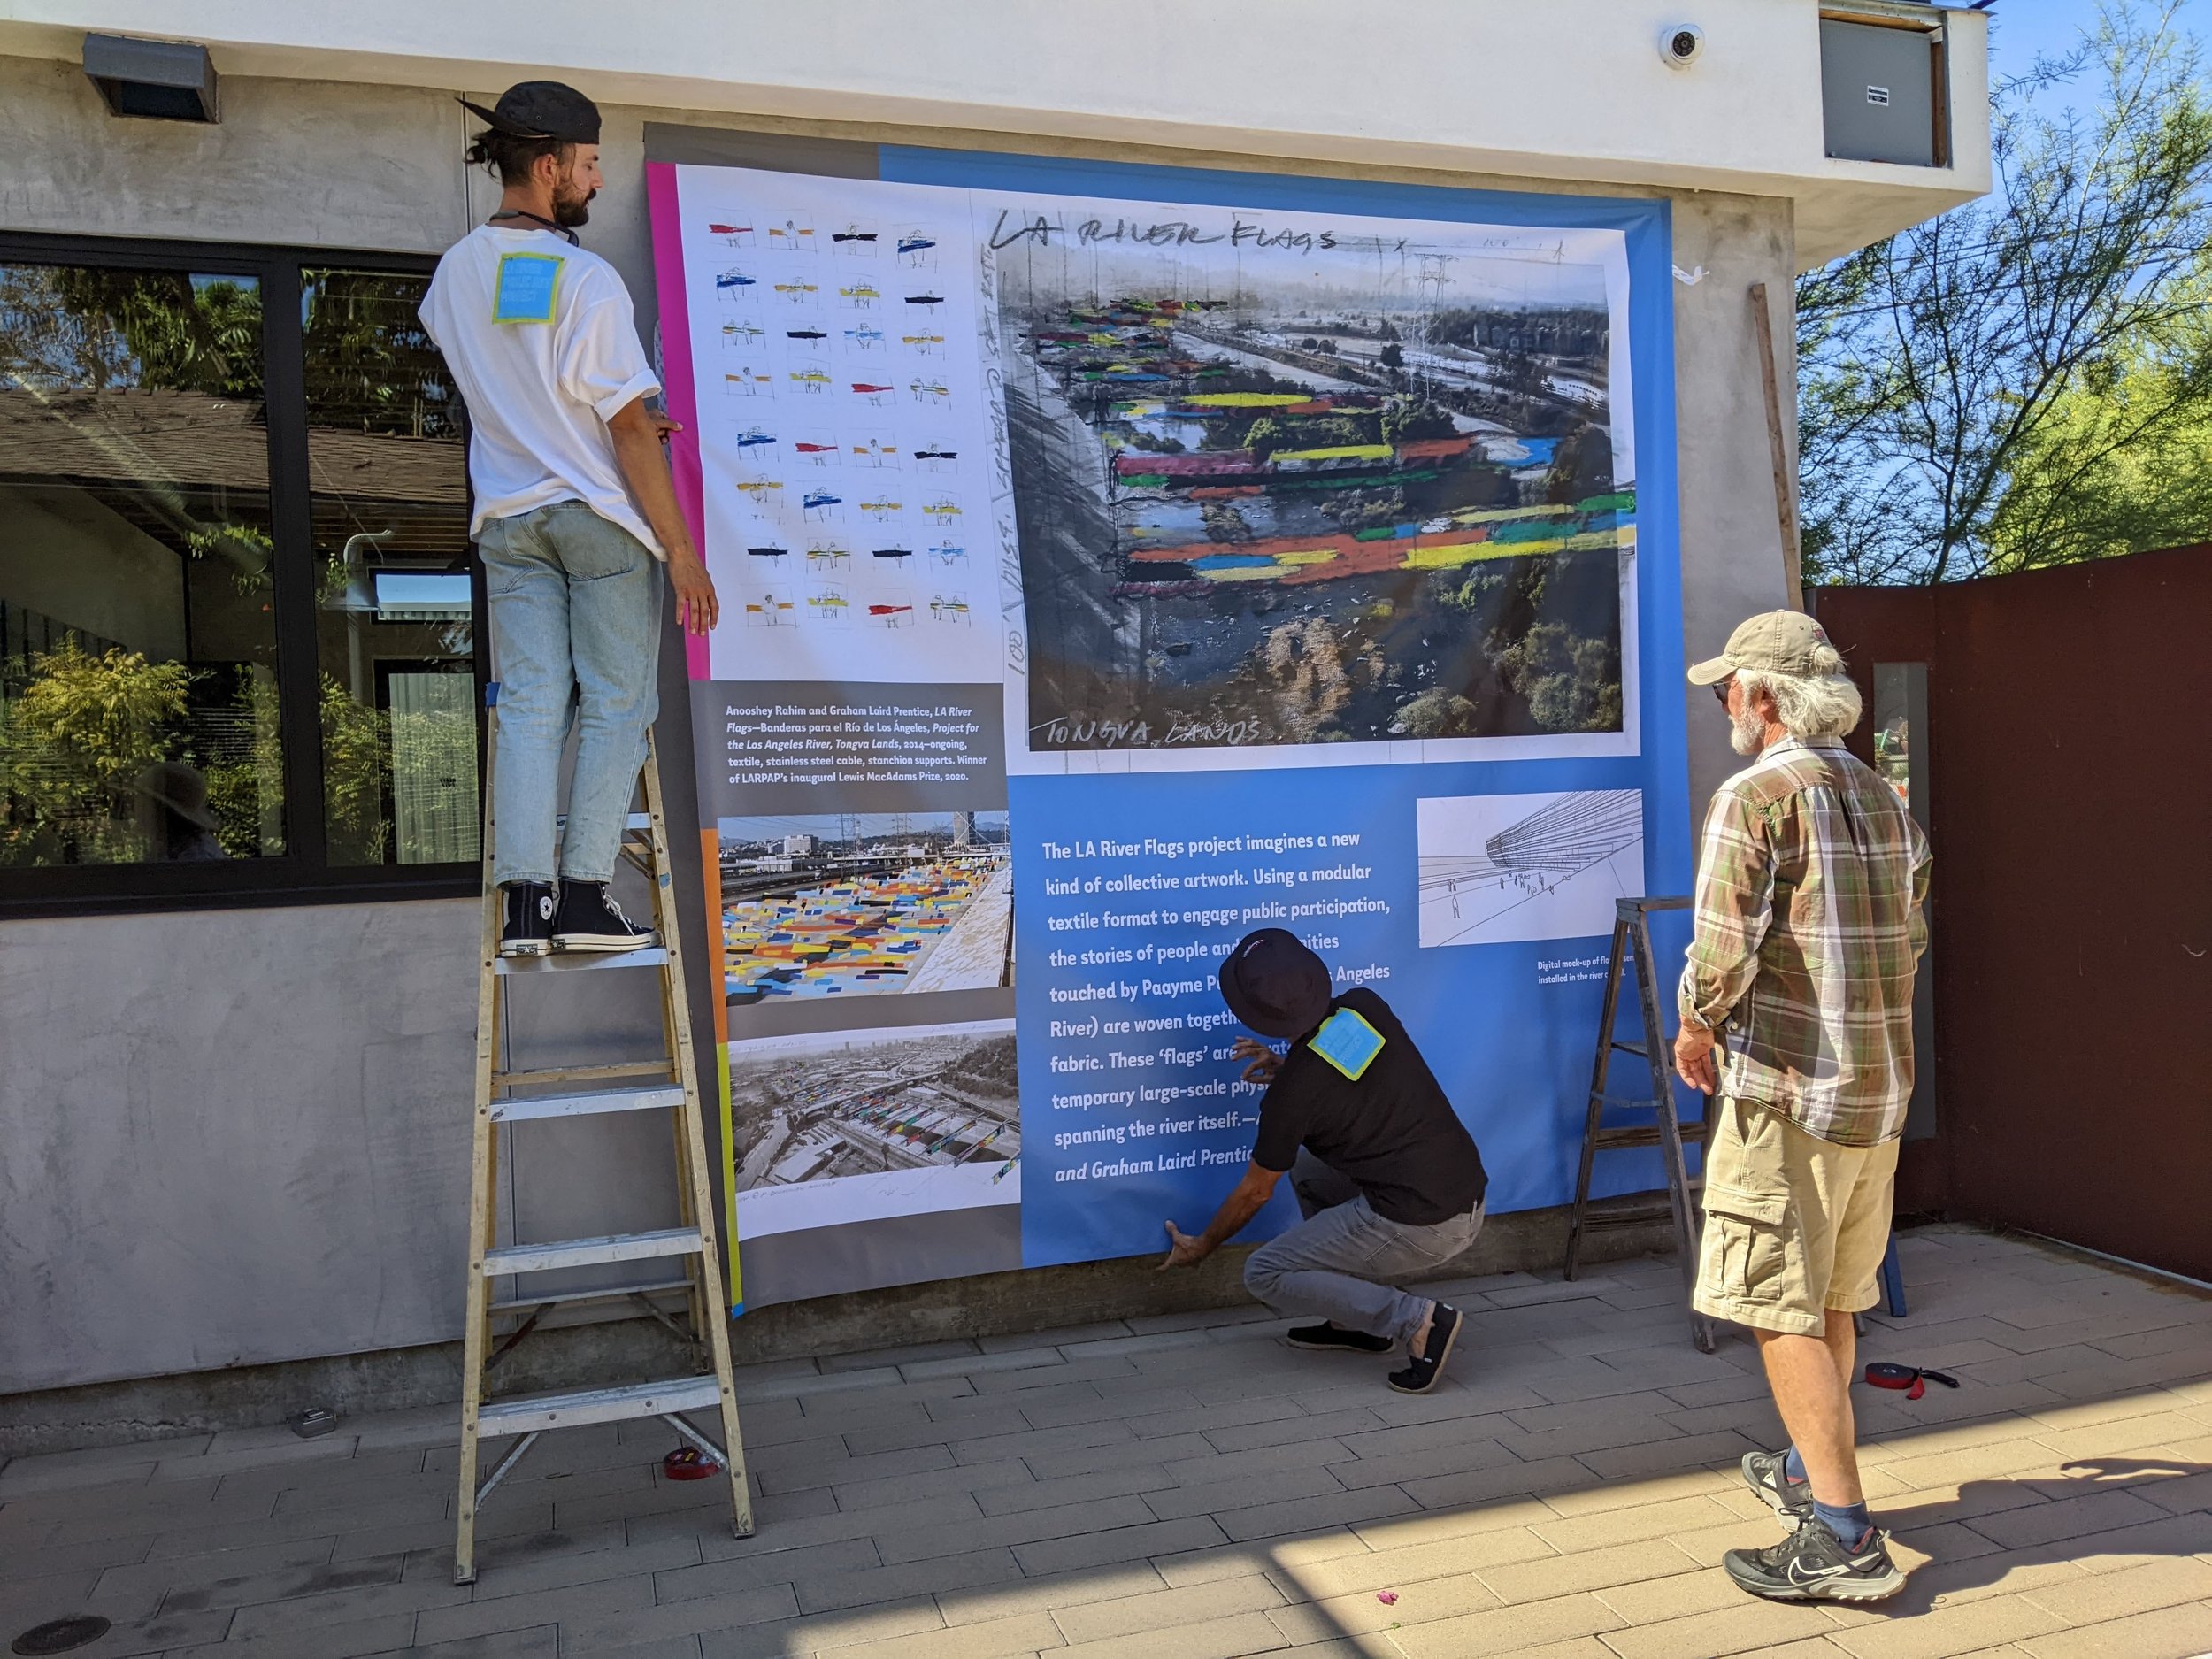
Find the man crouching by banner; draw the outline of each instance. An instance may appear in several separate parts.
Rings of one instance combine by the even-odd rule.
[[[1486,1176],[1477,1148],[1416,1046],[1382,997],[1362,987],[1333,999],[1327,965],[1291,933],[1271,927],[1247,935],[1225,959],[1218,979],[1226,1006],[1251,1031],[1291,1043],[1285,1056],[1250,1038],[1240,1039],[1233,1053],[1249,1061],[1244,1078],[1268,1085],[1248,1171],[1198,1237],[1165,1224],[1173,1246],[1162,1269],[1195,1264],[1243,1229],[1287,1172],[1305,1220],[1256,1251],[1246,1264],[1245,1285],[1256,1298],[1283,1315],[1321,1314],[1324,1323],[1287,1332],[1294,1348],[1379,1355],[1403,1343],[1409,1360],[1388,1378],[1394,1390],[1423,1394],[1438,1386],[1463,1320],[1447,1303],[1411,1295],[1386,1282],[1429,1271],[1469,1248],[1483,1225]]]

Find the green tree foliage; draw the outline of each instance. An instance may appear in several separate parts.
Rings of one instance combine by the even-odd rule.
[[[1298,441],[1287,423],[1263,416],[1255,420],[1246,431],[1241,447],[1250,451],[1257,460],[1264,461],[1277,450],[1294,447]]]
[[[1412,440],[1453,436],[1457,430],[1449,412],[1434,403],[1417,397],[1392,397],[1381,411],[1379,424],[1379,441],[1394,446]]]
[[[183,664],[150,662],[143,655],[114,649],[95,657],[72,638],[34,659],[32,677],[19,696],[0,703],[0,864],[134,862],[144,855],[130,807],[134,780],[148,767],[177,754],[192,674]]]
[[[261,396],[261,308],[258,287],[250,279],[206,279],[179,272],[149,272],[81,266],[9,265],[0,272],[0,377],[35,386],[102,388],[129,387],[196,392],[257,404]]]
[[[2212,227],[2212,116],[2193,44],[2176,19],[2180,0],[2104,0],[2079,53],[1998,88],[1993,105],[1996,188],[1989,200],[1961,208],[1803,279],[1798,288],[1801,482],[1807,579],[1853,582],[1928,582],[2062,561],[2170,538],[2144,517],[2160,504],[2183,509],[2202,491],[2148,488],[2141,472],[2162,455],[2199,471],[2207,462],[2193,441],[2212,408],[2212,333],[2203,326]],[[2085,112],[2059,102],[2078,85],[2095,99]],[[2183,534],[2202,534],[2202,518],[2187,518]]]
[[[461,435],[460,409],[449,388],[436,348],[419,319],[421,278],[389,273],[326,270],[309,273],[304,327],[307,396],[311,425],[391,434],[449,439]]]
[[[391,826],[383,808],[388,786],[389,726],[385,711],[356,701],[336,680],[326,672],[320,681],[320,712],[324,747],[326,827],[331,862],[338,864],[380,864],[385,861]]]
[[[2212,361],[2212,341],[2194,338],[2212,325],[2212,282],[2198,288],[2200,311],[2178,327],[2179,343],[2163,348],[2151,342],[2134,342],[2056,402],[2036,442],[2025,447],[1990,525],[1991,569],[2008,571],[2212,541],[2212,401],[2200,380],[2203,365]]]
[[[1610,490],[1613,486],[1613,462],[1609,430],[1584,420],[1560,443],[1545,481],[1544,501],[1552,503],[1571,503]]]
[[[1471,701],[1442,687],[1434,687],[1418,695],[1398,709],[1392,728],[1415,738],[1466,737],[1479,735],[1477,707]]]
[[[1580,635],[1560,622],[1540,622],[1494,658],[1508,683],[1521,695],[1536,723],[1548,732],[1618,731],[1622,722],[1622,699],[1617,649],[1611,641]]]

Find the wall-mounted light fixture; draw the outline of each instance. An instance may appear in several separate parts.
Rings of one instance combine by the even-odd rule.
[[[197,44],[88,34],[83,46],[83,68],[112,113],[119,116],[209,123],[218,121],[218,78],[206,48]]]

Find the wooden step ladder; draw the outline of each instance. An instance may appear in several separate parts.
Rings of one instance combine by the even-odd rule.
[[[1699,1118],[1686,1124],[1677,1116],[1671,1048],[1665,1039],[1648,918],[1652,912],[1686,910],[1694,901],[1686,897],[1618,898],[1567,1247],[1564,1278],[1575,1279],[1587,1232],[1671,1217],[1687,1294],[1695,1289],[1700,1222],[1696,1198],[1703,1182],[1687,1174],[1683,1146],[1705,1144],[1709,1125],[1701,1094]],[[1657,1147],[1663,1155],[1664,1189],[1592,1202],[1590,1192],[1596,1153]],[[1616,1051],[1639,1056],[1649,1064],[1650,1096],[1624,1097],[1609,1093],[1609,1065]],[[1633,965],[1643,1035],[1640,1041],[1620,1041],[1615,1034],[1624,960]],[[1691,1310],[1692,1339],[1701,1352],[1712,1353],[1717,1344],[1709,1320]],[[1651,1115],[1627,1123],[1604,1121],[1608,1108]]]
[[[733,1378],[727,1318],[657,751],[650,732],[641,776],[646,811],[628,817],[621,854],[651,885],[657,942],[629,952],[503,958],[497,952],[503,917],[491,869],[495,827],[488,788],[484,824],[481,945],[455,1583],[474,1582],[474,1525],[479,1507],[546,1431],[655,1417],[726,1471],[735,1535],[747,1538],[754,1530]],[[648,1232],[544,1242],[501,1244],[497,1187],[501,1137],[519,1123],[630,1111],[667,1111],[673,1133],[678,1179],[676,1225]],[[535,1070],[510,1069],[502,1033],[510,979],[544,974],[656,971],[662,1010],[662,1053],[639,1061]],[[556,1306],[634,1300],[691,1346],[695,1373],[648,1381],[534,1395],[487,1399],[487,1373]],[[618,1286],[570,1292],[517,1292],[495,1301],[492,1282],[592,1265],[672,1261],[680,1265]],[[477,1474],[483,1440],[518,1436],[480,1485]],[[721,1446],[685,1421],[685,1413],[719,1409]],[[686,1293],[687,1324],[673,1318],[649,1298],[674,1290]],[[488,688],[487,776],[496,740],[496,684]],[[517,1321],[495,1348],[495,1320]]]

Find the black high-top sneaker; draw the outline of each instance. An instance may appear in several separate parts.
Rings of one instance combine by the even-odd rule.
[[[552,947],[563,952],[621,952],[653,945],[657,941],[655,930],[631,922],[609,894],[606,883],[564,879],[552,928]]]
[[[503,884],[500,889],[503,902],[503,922],[499,952],[504,956],[533,956],[547,955],[552,951],[556,903],[552,884],[545,882],[523,881]]]

